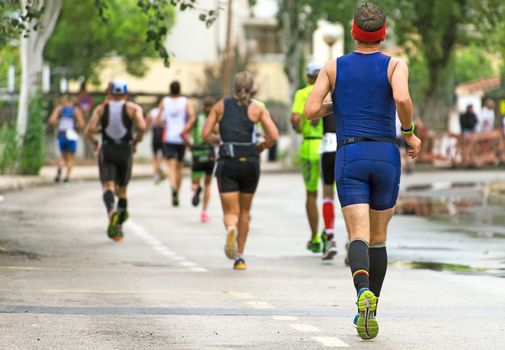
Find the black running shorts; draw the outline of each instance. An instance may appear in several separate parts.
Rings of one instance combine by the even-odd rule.
[[[163,154],[164,158],[169,159],[176,159],[180,162],[182,162],[184,158],[185,149],[185,145],[181,144],[164,143],[163,146]]]
[[[320,163],[322,180],[325,185],[334,185],[335,181],[335,170],[334,172],[335,166],[336,152],[328,152],[322,154],[320,158]]]
[[[238,192],[251,194],[255,193],[259,181],[260,173],[259,158],[250,158],[238,159],[234,158],[232,159],[220,159],[217,163],[216,172],[216,176],[220,193]]]
[[[126,187],[128,184],[131,176],[132,164],[132,149],[130,143],[124,143],[122,144],[103,144],[99,156],[99,164],[100,178],[102,183],[114,181],[118,187]]]
[[[156,127],[152,129],[152,149],[153,155],[156,157],[159,153],[163,154],[163,128],[157,127]]]
[[[215,161],[211,160],[204,162],[195,162],[195,160],[193,160],[192,167],[192,172],[197,174],[200,173],[204,173],[207,175],[212,175],[214,169],[215,163]]]

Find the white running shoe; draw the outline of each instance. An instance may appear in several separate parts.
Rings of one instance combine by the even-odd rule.
[[[324,252],[322,259],[323,260],[332,260],[337,254],[337,246],[335,240],[334,241],[333,239],[328,242],[326,252]]]

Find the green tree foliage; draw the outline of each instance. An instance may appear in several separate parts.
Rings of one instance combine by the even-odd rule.
[[[35,22],[41,17],[43,10],[38,9],[34,6],[28,6],[23,14],[19,8],[19,0],[0,0],[0,47],[6,44],[10,39],[17,37],[20,33],[24,35],[29,35],[30,30],[28,25],[31,21]],[[37,30],[36,25],[34,30]]]
[[[137,5],[141,10],[143,14],[147,17],[148,25],[146,33],[146,42],[151,43],[156,51],[164,60],[166,67],[170,62],[170,56],[165,47],[165,40],[168,33],[167,19],[169,15],[166,8],[172,7],[180,11],[192,10],[199,13],[199,19],[207,24],[208,28],[214,23],[218,16],[220,8],[205,9],[198,7],[198,0],[136,0]],[[108,12],[111,0],[94,0],[97,9],[102,20],[107,23],[110,16]]]
[[[156,49],[145,41],[148,24],[148,20],[139,7],[136,0],[109,0],[107,10],[107,23],[101,19],[93,2],[89,0],[82,1],[71,0],[64,2],[59,21],[44,51],[44,58],[54,67],[59,67],[68,78],[76,79],[82,76],[86,78],[93,78],[101,60],[107,56],[116,55],[122,57],[129,73],[138,76],[142,76],[146,69],[143,58],[156,56]],[[174,13],[173,8],[169,7],[165,10],[168,14],[165,18],[165,25],[167,29],[173,24]]]
[[[493,68],[491,61],[487,56],[485,51],[480,47],[474,44],[460,49],[458,49],[455,53],[452,59],[451,66],[453,68],[454,74],[455,84],[483,78],[487,78],[497,75]]]
[[[421,115],[428,125],[435,126],[439,123],[445,125],[443,118],[453,102],[453,90],[455,79],[451,68],[452,58],[456,49],[460,46],[466,46],[476,42],[481,50],[494,51],[500,50],[505,57],[505,6],[503,0],[377,0],[373,2],[382,7],[389,19],[389,32],[394,31],[395,38],[399,44],[406,48],[411,64],[415,65],[414,71],[419,72],[423,78],[411,77],[412,81],[421,85],[416,86],[416,96]],[[332,0],[292,0],[300,4],[307,4],[312,7],[311,20],[314,21],[322,17],[332,21],[337,21],[343,23],[346,33],[350,32],[352,17],[356,8],[364,2],[360,0],[343,0],[336,2]],[[350,35],[346,35],[346,52],[353,48]],[[280,13],[288,13],[283,4],[287,1],[281,1]]]
[[[19,49],[12,45],[6,44],[0,51],[0,87],[6,87],[8,83],[7,78],[8,80],[8,70],[11,65],[14,65],[17,74],[16,79],[16,86],[20,86],[18,84],[20,70],[19,53]]]
[[[0,174],[4,174],[8,173],[13,170],[14,167],[19,156],[19,151],[17,134],[15,124],[8,124],[0,126]]]
[[[458,45],[466,46],[472,43],[478,44],[481,50],[493,50],[492,44],[492,38],[496,35],[494,26],[505,19],[505,8],[503,2],[499,0],[450,0],[442,1],[430,0],[400,1],[384,0],[377,3],[383,3],[394,22],[394,28],[397,40],[408,49],[407,53],[410,57],[417,56],[422,57],[428,69],[428,84],[425,96],[421,101],[420,110],[421,116],[429,126],[442,126],[446,124],[444,120],[450,107],[453,103],[453,93],[455,80],[452,73],[451,60]]]

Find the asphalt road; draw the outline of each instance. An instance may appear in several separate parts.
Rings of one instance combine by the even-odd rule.
[[[68,186],[46,187],[6,194],[0,208],[0,349],[317,349],[344,347],[359,349],[497,349],[505,337],[505,280],[485,271],[461,274],[408,268],[405,262],[426,256],[431,259],[452,257],[460,263],[466,258],[470,266],[476,261],[504,261],[503,239],[487,240],[442,230],[439,223],[411,217],[394,217],[389,243],[391,260],[379,307],[380,335],[368,343],[359,338],[351,324],[355,309],[355,297],[349,270],[343,263],[344,255],[342,250],[334,262],[322,262],[318,256],[304,250],[308,229],[304,213],[304,191],[300,176],[293,174],[270,174],[262,178],[252,214],[252,225],[246,255],[248,271],[234,271],[223,253],[224,235],[217,195],[212,198],[211,223],[199,223],[199,212],[190,205],[189,181],[185,179],[181,208],[171,208],[168,185],[155,186],[151,181],[136,181],[131,184],[130,197],[131,219],[125,229],[126,239],[119,244],[108,240],[105,233],[106,220],[99,184],[94,182],[74,183]],[[340,249],[344,245],[345,235],[342,219],[337,215],[337,229]]]

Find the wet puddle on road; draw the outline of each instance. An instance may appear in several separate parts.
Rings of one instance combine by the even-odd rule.
[[[487,184],[475,182],[465,182],[457,183],[446,182],[412,186],[406,188],[400,195],[396,211],[397,215],[422,217],[427,219],[429,224],[423,241],[419,240],[398,247],[398,258],[395,264],[414,269],[425,269],[437,271],[445,271],[463,274],[484,274],[505,278],[505,183],[493,183]]]

